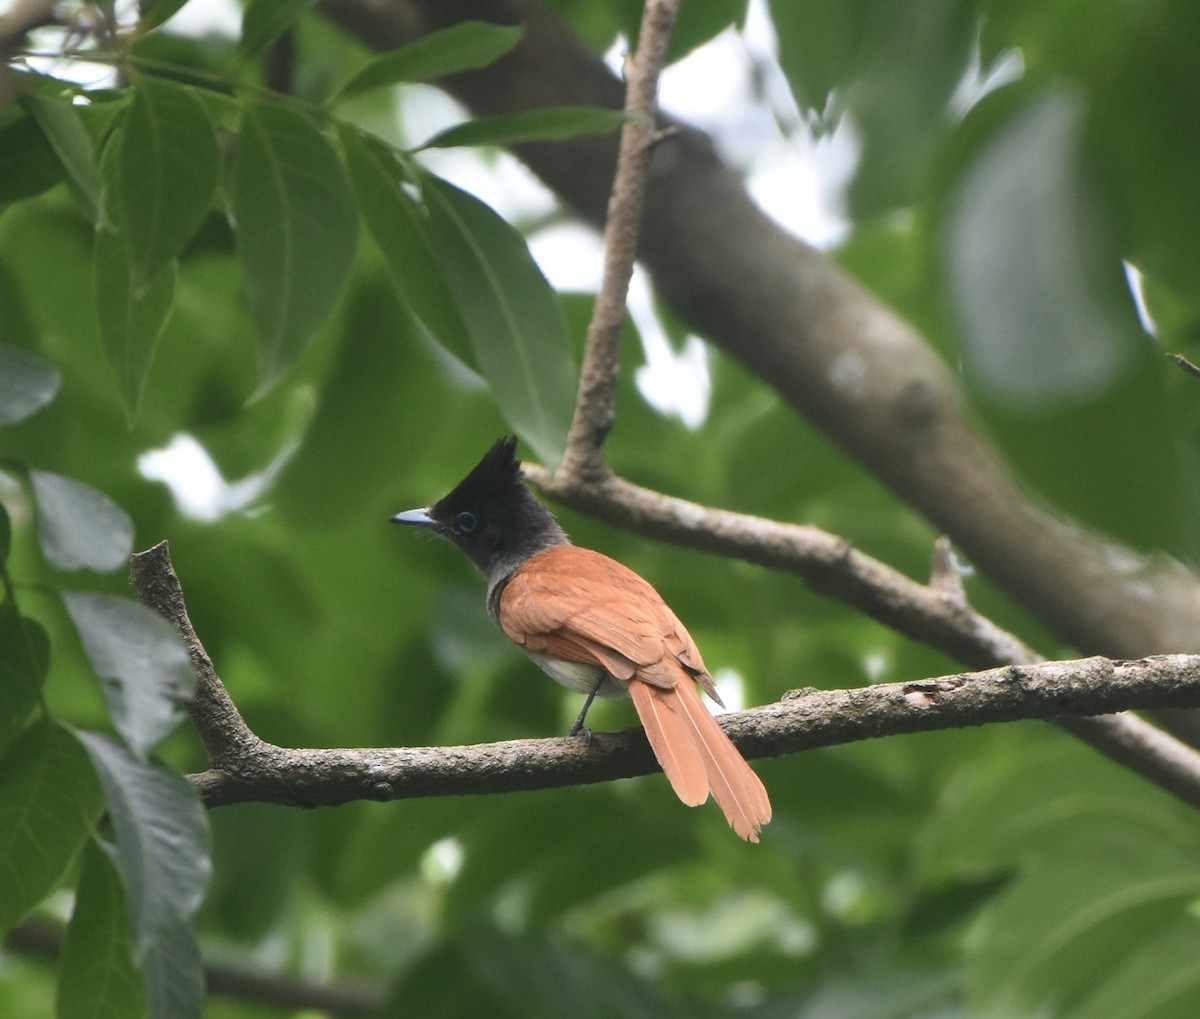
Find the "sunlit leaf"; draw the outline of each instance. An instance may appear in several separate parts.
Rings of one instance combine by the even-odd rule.
[[[124,890],[109,855],[93,841],[85,846],[73,912],[65,934],[59,967],[56,1006],[56,1019],[127,1019],[144,1014],[145,998],[142,979],[133,960],[133,946]]]
[[[550,107],[505,116],[481,117],[444,130],[423,143],[419,148],[439,148],[482,145],[503,146],[538,140],[561,140],[585,135],[608,134],[618,129],[625,119],[621,111],[592,107]]]
[[[50,658],[50,639],[44,628],[34,620],[21,617],[12,602],[1,602],[0,607],[0,754],[4,753],[13,739],[24,726],[39,701],[46,676]],[[0,516],[7,523],[7,514],[0,507]]]
[[[195,688],[196,677],[178,634],[166,620],[139,602],[102,594],[86,593],[65,593],[63,597],[95,673],[101,678],[104,697],[115,726],[136,757],[144,761],[154,746],[180,723]]]
[[[237,48],[244,57],[254,56],[263,50],[280,35],[289,29],[302,14],[314,4],[315,0],[248,0],[243,11],[242,32]]]
[[[0,425],[13,424],[29,417],[53,400],[61,385],[61,375],[57,369],[38,355],[8,344],[0,343]]]
[[[466,21],[427,35],[408,45],[376,57],[346,83],[335,97],[335,101],[346,99],[378,87],[404,82],[424,82],[451,74],[485,67],[513,49],[521,39],[524,30],[519,26],[505,26],[479,21]]]
[[[87,765],[87,758],[73,737],[50,721],[41,721],[25,731],[12,745],[0,765],[0,931],[5,931],[54,889],[99,814],[101,804],[100,791]]]
[[[305,116],[271,103],[250,103],[245,110],[241,142],[230,185],[234,224],[250,309],[258,329],[263,389],[272,385],[291,368],[334,307],[343,290],[357,242],[358,219],[344,171],[331,146]]]
[[[62,570],[88,569],[100,572],[111,571],[123,565],[132,550],[133,526],[127,514],[103,493],[79,481],[55,473],[34,470],[29,473],[37,502],[38,534],[43,553],[54,566]]]
[[[346,130],[343,135],[343,145],[352,182],[363,218],[383,255],[393,283],[403,299],[435,338],[465,364],[475,361],[466,326],[436,258],[424,208],[409,192],[403,169],[391,149],[376,139]]]
[[[201,903],[210,874],[207,819],[195,789],[183,778],[156,762],[141,763],[122,746],[102,734],[83,732],[77,734],[87,751],[103,787],[116,838],[114,861],[125,889],[137,948],[136,956],[146,978],[147,999],[153,1019],[188,1019],[199,1015],[205,989],[202,964],[189,923]]]
[[[205,107],[190,88],[150,77],[138,76],[133,89],[133,100],[120,126],[115,159],[104,163],[113,197],[109,210],[115,215],[118,231],[126,240],[135,283],[139,289],[152,286],[163,269],[181,252],[212,207],[219,173],[219,153],[213,126]]]
[[[523,239],[509,224],[478,199],[430,175],[424,175],[421,184],[429,214],[430,228],[439,262],[467,325],[477,366],[506,420],[549,466],[555,465],[561,456],[574,407],[575,375],[564,316],[555,294],[533,260]]]

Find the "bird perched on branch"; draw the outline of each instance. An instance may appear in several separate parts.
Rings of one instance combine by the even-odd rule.
[[[678,797],[688,806],[700,805],[712,794],[738,836],[757,843],[760,828],[771,820],[771,806],[763,784],[704,705],[696,684],[720,705],[714,682],[687,630],[653,587],[636,573],[605,555],[573,545],[550,511],[524,485],[514,438],[501,439],[450,493],[431,506],[397,514],[392,521],[430,528],[462,550],[487,577],[487,609],[494,623],[544,671],[562,685],[586,695],[585,705],[569,732],[579,734],[594,697],[630,695],[656,757]]]

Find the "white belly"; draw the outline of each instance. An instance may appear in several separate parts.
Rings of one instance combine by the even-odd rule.
[[[557,682],[571,690],[584,694],[590,694],[596,686],[597,681],[603,677],[603,681],[598,693],[604,697],[617,697],[629,694],[625,684],[613,679],[600,665],[568,662],[552,658],[523,649],[530,659],[547,674]]]

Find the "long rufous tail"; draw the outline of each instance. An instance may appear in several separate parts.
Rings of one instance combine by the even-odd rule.
[[[771,820],[772,810],[765,787],[708,710],[694,684],[689,681],[681,681],[669,689],[653,686],[635,677],[629,683],[629,690],[653,751],[679,799],[688,806],[700,805],[712,794],[736,834],[749,841],[758,842],[759,829]]]

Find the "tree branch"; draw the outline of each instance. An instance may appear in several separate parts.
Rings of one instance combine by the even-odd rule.
[[[1121,656],[1199,647],[1200,581],[1172,559],[1139,557],[1116,543],[1059,519],[1024,496],[998,457],[971,425],[956,379],[920,336],[815,250],[785,233],[756,207],[702,132],[678,124],[652,162],[639,254],[660,291],[680,316],[752,370],[954,539],[977,564],[1060,635],[1081,647]],[[552,499],[644,534],[794,572],[822,593],[838,597],[886,624],[974,666],[1037,661],[1036,653],[971,609],[941,552],[928,587],[913,582],[823,532],[700,507],[636,487],[608,473],[597,453],[589,470],[578,470],[570,447],[554,479],[533,467],[528,474]],[[526,35],[515,53],[481,71],[452,77],[442,85],[478,114],[499,114],[560,104],[619,106],[619,84],[557,18],[530,0],[483,3],[479,0],[411,0],[385,9],[357,0],[324,0],[325,12],[369,45],[384,49],[466,18],[524,23]],[[583,138],[564,143],[521,145],[513,150],[569,205],[591,222],[602,222],[617,157],[610,138]],[[1096,719],[1067,726],[1095,746],[1162,785],[1172,782],[1174,741],[1140,720]],[[587,383],[599,406],[578,407],[602,437],[611,423],[616,353],[595,360],[602,380]]]
[[[210,764],[218,768],[228,760],[239,760],[257,753],[265,745],[247,725],[217,674],[211,660],[195,632],[188,615],[181,586],[170,559],[169,543],[164,540],[148,550],[131,555],[131,583],[140,601],[170,621],[182,638],[198,680],[197,690],[189,706],[189,717],[203,745]]]
[[[1104,537],[1057,518],[1022,492],[1001,460],[972,425],[957,379],[922,337],[818,252],[785,232],[755,205],[738,177],[722,163],[704,133],[681,124],[652,154],[639,254],[658,291],[684,321],[752,371],[953,539],[969,558],[1061,638],[1086,650],[1127,657],[1168,650],[1200,650],[1200,584],[1195,575],[1167,557],[1142,557]],[[530,0],[418,0],[381,6],[364,0],[323,0],[324,12],[375,49],[388,49],[421,34],[471,17],[525,25],[526,34],[514,53],[483,70],[446,79],[443,86],[477,114],[493,115],[563,104],[621,107],[621,84],[555,15]],[[591,137],[518,146],[513,150],[572,208],[591,223],[603,223],[617,158],[612,138]]]
[[[1200,707],[1200,657],[1161,656],[1134,662],[1114,662],[1100,658],[1011,667],[905,683],[881,684],[856,690],[795,690],[776,705],[720,716],[721,724],[746,757],[772,757],[877,737],[1024,719],[1057,719],[1064,715],[1105,714],[1132,708]],[[511,792],[597,783],[654,773],[659,769],[640,728],[594,734],[590,742],[568,737],[449,747],[354,749],[286,749],[264,744],[243,758],[225,757],[226,765],[190,777],[209,807],[252,800],[307,807],[338,805],[357,800],[387,801],[406,798]],[[1175,749],[1170,792],[1200,807],[1200,757],[1160,733]]]
[[[604,227],[604,254],[602,280],[589,324],[576,406],[560,471],[565,478],[600,479],[607,474],[600,448],[613,423],[621,335],[626,316],[627,295],[637,253],[646,186],[646,172],[651,150],[657,138],[657,91],[677,10],[677,0],[646,0],[636,54],[626,64],[627,85],[625,107],[627,118],[622,128],[616,169]]]
[[[640,728],[593,735],[591,741],[569,738],[511,741],[483,745],[433,748],[285,749],[263,741],[249,731],[196,638],[165,542],[136,556],[136,590],[146,603],[167,617],[184,638],[201,679],[191,717],[213,766],[191,778],[208,807],[251,801],[310,807],[337,805],[353,801],[507,792],[595,783],[657,772],[658,766]],[[887,735],[1025,719],[1104,714],[1135,708],[1200,707],[1200,656],[1163,656],[1136,662],[1111,662],[1102,658],[1001,668],[983,672],[847,690],[797,690],[771,706],[721,716],[721,724],[747,757],[768,757]],[[1155,735],[1162,754],[1134,766],[1189,803],[1200,806],[1200,756],[1160,732]],[[1125,733],[1136,735],[1136,725],[1123,724]]]
[[[17,0],[8,12],[0,16],[0,61],[7,60],[9,56],[23,45],[26,36],[35,29],[59,23],[55,13],[58,0]]]

